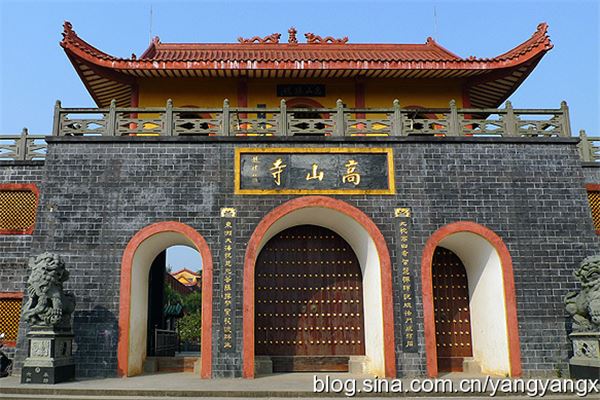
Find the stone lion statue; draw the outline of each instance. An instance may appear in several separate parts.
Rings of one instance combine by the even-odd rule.
[[[600,331],[600,255],[596,255],[585,258],[582,262],[579,269],[574,272],[574,276],[581,282],[581,290],[578,292],[569,292],[565,298],[565,304],[567,312],[573,317],[573,332],[579,332]]]
[[[31,273],[28,279],[28,299],[23,316],[32,326],[40,326],[69,328],[71,315],[75,307],[75,301],[74,296],[63,291],[63,283],[69,278],[69,274],[65,267],[64,262],[59,255],[46,252],[28,260],[31,268]]]

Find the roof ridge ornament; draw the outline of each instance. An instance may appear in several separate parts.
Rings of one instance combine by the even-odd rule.
[[[537,35],[537,34],[541,34],[543,35],[547,34],[548,29],[548,25],[546,22],[542,22],[537,25],[536,32],[533,33],[532,36],[533,37]]]
[[[239,43],[259,43],[257,44],[275,43],[273,44],[279,43],[279,38],[280,40],[281,34],[279,33],[274,33],[272,34],[261,38],[260,36],[255,36],[251,38],[246,38],[240,37],[237,39]]]
[[[77,36],[76,32],[73,29],[73,27],[71,23],[67,20],[65,20],[63,24],[63,31],[62,35],[64,39],[65,38],[72,36]]]
[[[288,40],[288,44],[298,44],[298,41],[296,36],[297,32],[296,28],[292,26],[288,30],[288,35],[289,33]]]
[[[307,40],[307,44],[344,44],[348,42],[348,37],[346,36],[342,38],[334,38],[331,36],[322,37],[309,32],[304,35]]]

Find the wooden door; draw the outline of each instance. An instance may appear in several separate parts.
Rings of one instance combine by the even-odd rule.
[[[347,361],[345,367],[329,365],[321,359],[326,356],[364,355],[364,340],[362,274],[356,256],[350,246],[336,233],[326,228],[310,225],[291,227],[279,233],[266,244],[258,256],[255,273],[255,308],[256,312],[255,325],[256,355],[282,356],[312,356],[310,363],[315,364],[296,368],[292,365],[280,366],[278,370],[334,370],[347,369]]]
[[[438,247],[435,251],[432,264],[432,271],[434,306],[436,329],[436,342],[438,367],[438,371],[463,371],[462,363],[464,358],[472,356],[472,348],[469,303],[468,281],[463,263],[457,255],[448,249]]]

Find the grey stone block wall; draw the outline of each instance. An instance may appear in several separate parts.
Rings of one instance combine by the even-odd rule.
[[[594,163],[585,163],[583,169],[584,179],[586,184],[600,184],[600,164]]]
[[[487,226],[504,240],[513,258],[523,370],[530,375],[549,374],[566,363],[570,347],[567,337],[568,324],[562,304],[563,295],[577,286],[572,273],[582,258],[597,251],[598,243],[592,227],[584,186],[584,176],[573,139],[549,139],[397,138],[337,140],[333,138],[177,138],[50,138],[41,209],[31,251],[52,250],[63,255],[72,276],[66,287],[76,294],[78,301],[75,319],[77,373],[79,377],[115,375],[118,332],[119,284],[121,256],[129,240],[143,227],[159,221],[179,221],[193,227],[205,238],[211,250],[214,266],[213,297],[213,376],[236,377],[241,376],[242,326],[242,271],[246,245],[260,220],[275,207],[297,196],[233,196],[233,157],[235,147],[392,147],[394,151],[397,195],[393,196],[333,196],[359,208],[375,222],[387,241],[393,264],[394,303],[399,303],[400,273],[395,247],[394,207],[412,208],[411,256],[417,307],[419,353],[402,353],[400,331],[400,307],[395,307],[397,367],[400,376],[425,374],[425,364],[420,277],[421,252],[426,241],[435,230],[448,223],[467,220]],[[220,296],[219,211],[221,207],[237,207],[237,235],[235,267],[235,353],[220,352]],[[20,340],[19,360],[23,359],[24,341]]]
[[[26,288],[27,270],[27,266],[33,235],[0,235],[0,292],[25,292]],[[41,190],[44,165],[44,161],[0,161],[0,184],[15,184],[33,183]],[[5,351],[12,357],[15,351],[14,347],[5,347]]]

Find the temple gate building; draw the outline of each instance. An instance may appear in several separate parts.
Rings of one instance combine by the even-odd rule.
[[[282,371],[350,371],[389,377],[437,375],[449,371],[468,371],[502,376],[547,375],[566,365],[570,348],[563,296],[577,285],[571,273],[583,258],[597,252],[598,244],[587,192],[595,200],[600,182],[594,149],[587,138],[572,137],[567,104],[549,110],[513,108],[507,100],[553,46],[542,23],[528,40],[495,58],[461,58],[429,38],[424,44],[363,44],[289,29],[285,44],[279,33],[265,37],[239,38],[237,43],[163,43],[156,37],[145,52],[125,59],[108,55],[81,39],[67,21],[61,45],[98,108],[65,108],[57,101],[51,137],[23,135],[4,145],[0,167],[0,284],[4,330],[9,330],[18,368],[26,356],[25,323],[18,318],[31,256],[48,250],[62,255],[72,278],[65,284],[78,298],[73,322],[78,377],[142,375],[152,357],[148,338],[155,334],[151,318],[162,306],[151,283],[156,260],[169,246],[184,245],[197,249],[202,258],[202,299],[201,354],[196,370],[201,377],[247,377]]]

